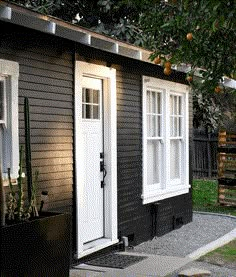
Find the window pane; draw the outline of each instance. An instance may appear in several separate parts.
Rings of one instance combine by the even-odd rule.
[[[173,105],[174,107],[173,102],[173,97],[174,96],[170,95],[170,105],[169,103],[170,107],[169,106],[170,110],[170,115],[173,115]]]
[[[148,113],[152,112],[150,110],[150,91],[147,91],[147,99],[146,106],[147,104],[146,110],[147,108],[147,113]]]
[[[82,88],[82,102],[85,103],[86,101],[86,89],[84,88]]]
[[[93,103],[93,90],[89,89],[86,88],[86,103]]]
[[[99,104],[99,90],[93,90],[93,103],[98,104]]]
[[[93,118],[92,111],[93,106],[91,105],[86,105],[86,119],[92,119]]]
[[[4,84],[1,80],[0,82],[0,120],[3,120],[4,116]]]
[[[182,98],[183,97],[179,96],[179,115],[182,115]]]
[[[152,127],[152,131],[151,134],[152,132],[152,137],[155,137],[156,135],[156,116],[154,115],[152,115],[152,125],[151,129]]]
[[[171,140],[170,145],[170,176],[171,180],[180,178],[180,162],[181,158],[180,151],[180,143],[182,143],[178,140]]]
[[[183,118],[179,117],[179,134],[177,135],[182,136],[182,119]]]
[[[86,106],[84,103],[82,106],[82,118],[86,118]]]
[[[147,142],[147,179],[148,185],[157,184],[155,183],[160,183],[160,162],[159,162],[161,155],[161,149],[160,142],[155,140],[151,140]]]
[[[95,105],[93,107],[93,119],[99,119],[100,118],[99,113],[99,106]]]
[[[174,117],[174,136],[178,136],[178,117]]]
[[[160,114],[161,114],[161,94],[159,93],[157,93],[157,113]]]
[[[160,138],[161,134],[161,117],[159,116],[157,116],[157,136],[159,136]]]

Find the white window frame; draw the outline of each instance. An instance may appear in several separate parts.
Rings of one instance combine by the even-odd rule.
[[[12,169],[11,170],[11,176],[13,180],[18,177],[19,155],[19,138],[18,115],[18,90],[19,68],[19,64],[16,62],[5,60],[0,59],[0,76],[1,80],[4,80],[4,106],[5,112],[4,119],[0,121],[0,134],[2,139],[2,143],[0,145],[0,156],[1,164],[3,175],[3,179],[6,180],[8,168]]]
[[[2,98],[3,106],[2,104],[3,110],[3,116],[4,117],[0,118],[0,123],[1,125],[6,127],[7,125],[7,119],[6,112],[7,108],[6,103],[6,76],[0,75],[0,82],[4,83],[3,84],[3,100]]]
[[[157,201],[184,194],[189,192],[190,185],[189,184],[189,132],[188,109],[189,86],[156,78],[145,76],[143,76],[143,101],[142,105],[143,119],[143,191],[142,196],[143,204],[153,203]],[[160,139],[162,147],[162,158],[160,164],[160,168],[161,172],[160,177],[160,183],[150,185],[147,183],[148,177],[148,160],[147,145],[149,138],[147,135],[147,91],[150,90],[161,92],[162,98],[161,102],[162,108],[161,136],[157,139]],[[177,137],[171,137],[170,128],[170,95],[181,96],[182,102],[183,100],[181,113],[182,121],[182,135]],[[180,177],[179,179],[171,180],[171,165],[170,160],[171,158],[170,147],[172,139],[178,139],[182,142],[181,152]]]

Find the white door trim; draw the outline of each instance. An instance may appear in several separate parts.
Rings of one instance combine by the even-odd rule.
[[[117,236],[117,140],[116,89],[116,70],[112,68],[79,61],[76,61],[75,70],[75,104],[74,108],[75,128],[75,165],[76,187],[76,209],[77,249],[77,258],[80,258],[101,249],[118,242]],[[80,235],[83,231],[80,224],[81,214],[81,206],[83,203],[83,163],[80,157],[84,155],[82,141],[82,128],[80,127],[82,124],[82,88],[81,83],[83,75],[101,79],[103,80],[104,102],[104,151],[107,174],[105,181],[106,184],[104,188],[105,214],[105,220],[104,225],[105,234],[104,239],[94,243],[88,250],[83,244]]]

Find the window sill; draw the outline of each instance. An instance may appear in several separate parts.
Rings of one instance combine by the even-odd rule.
[[[169,189],[155,191],[154,193],[144,194],[141,197],[143,201],[143,204],[147,204],[162,200],[173,197],[188,193],[189,191],[190,185],[186,185],[188,186],[182,186],[178,188],[175,187],[175,188],[171,190]]]

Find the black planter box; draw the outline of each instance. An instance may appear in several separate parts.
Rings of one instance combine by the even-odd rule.
[[[69,273],[71,258],[71,217],[69,214],[49,213],[42,213],[39,218],[31,221],[1,227],[1,277],[5,276],[24,277],[68,277]]]

